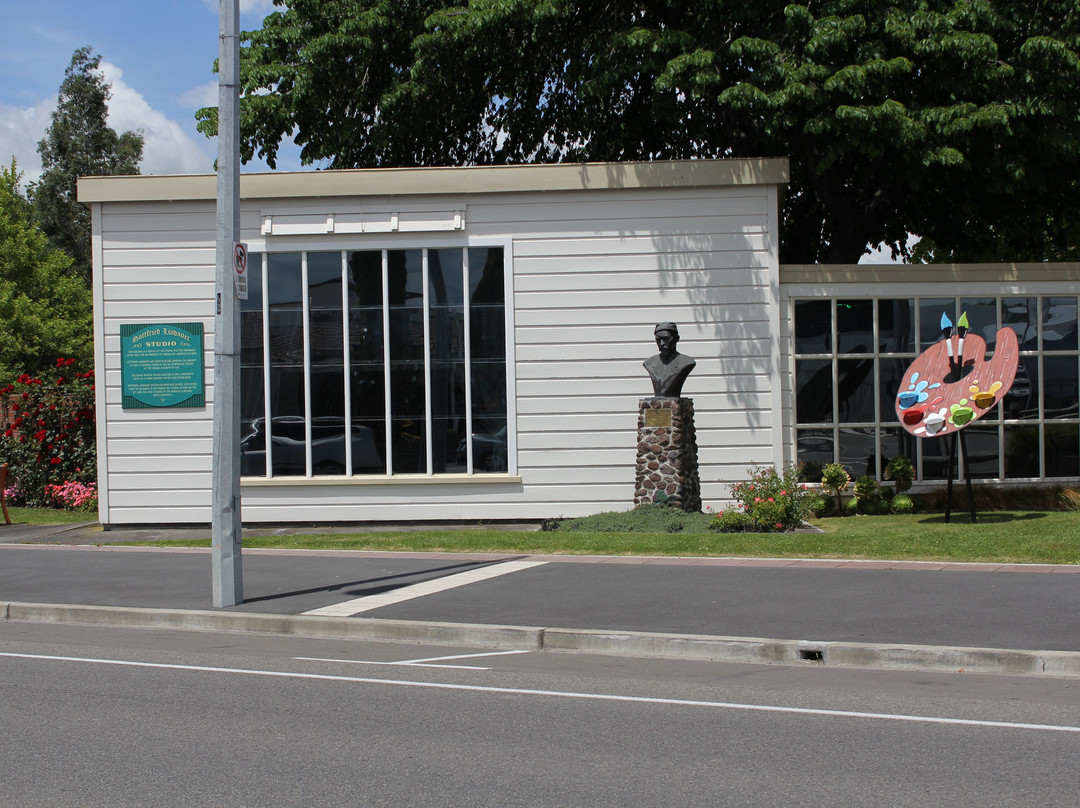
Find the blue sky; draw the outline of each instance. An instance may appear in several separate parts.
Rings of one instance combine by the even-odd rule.
[[[195,131],[194,111],[200,107],[217,103],[217,78],[211,69],[218,54],[219,0],[0,0],[4,45],[0,51],[0,161],[7,166],[14,155],[27,183],[36,179],[41,170],[35,144],[44,136],[64,73],[74,51],[85,44],[102,57],[102,70],[112,87],[109,124],[119,131],[142,130],[146,139],[142,171],[153,174],[211,172],[217,145]],[[270,0],[241,0],[241,30],[254,30],[274,8]],[[279,170],[300,168],[295,149],[284,149],[278,164]],[[264,165],[249,164],[244,170],[266,170]]]

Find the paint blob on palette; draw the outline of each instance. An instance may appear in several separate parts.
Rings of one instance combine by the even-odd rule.
[[[955,331],[947,315],[942,315],[942,340],[929,347],[907,369],[895,400],[896,415],[906,431],[918,437],[934,437],[952,433],[974,422],[991,410],[1010,389],[1017,373],[1019,350],[1016,334],[1010,327],[997,330],[994,353],[988,359],[985,339],[969,333],[966,311],[959,319]]]

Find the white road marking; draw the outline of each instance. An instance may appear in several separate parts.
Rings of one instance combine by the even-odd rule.
[[[1080,733],[1080,726],[1024,723],[897,714],[877,713],[712,701],[632,696],[597,693],[546,690],[387,679],[281,671],[246,669],[61,656],[0,652],[0,657],[36,660],[96,664],[126,667],[310,680],[482,693],[658,705],[694,707],[813,716],[884,720],[900,722],[1001,729],[1015,729],[1053,732]]]
[[[483,657],[529,653],[527,650],[512,650],[508,651],[492,652],[446,656],[413,660],[393,661],[380,661],[301,657],[292,658],[298,661],[313,661],[368,665],[403,666],[488,671],[493,669],[489,667],[445,664],[434,664],[445,660],[464,659]]]
[[[408,600],[442,592],[454,588],[542,565],[549,563],[544,561],[508,561],[395,589],[381,594],[366,596],[304,612],[307,615],[346,617]]]

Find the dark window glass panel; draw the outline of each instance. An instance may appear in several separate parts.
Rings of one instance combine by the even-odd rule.
[[[340,252],[311,252],[307,257],[308,304],[311,310],[328,308],[340,310],[342,306],[342,256]]]
[[[248,279],[248,299],[239,301],[240,312],[255,311],[262,312],[263,296],[262,270],[263,258],[262,254],[249,254],[247,271]]]
[[[880,299],[878,303],[879,350],[883,352],[898,353],[911,353],[915,351],[915,330],[914,301],[910,299]]]
[[[257,365],[261,368],[263,364],[263,314],[261,310],[240,311],[241,364],[245,366]]]
[[[459,249],[437,249],[428,251],[428,278],[429,304],[433,307],[449,306],[458,307],[464,304],[463,252]]]
[[[1020,356],[1018,363],[1016,377],[1009,391],[1002,397],[1000,408],[1003,417],[1007,419],[1037,419],[1039,415],[1039,386],[1038,358],[1034,356]]]
[[[873,422],[875,416],[874,360],[870,358],[853,360],[845,359],[838,360],[837,385],[839,414],[838,421],[842,423]]]
[[[968,334],[976,335],[983,338],[989,351],[993,351],[996,341],[997,321],[996,300],[991,298],[961,299],[960,314],[967,313],[969,328]],[[970,352],[966,352],[966,358],[970,359],[975,355]],[[975,357],[978,361],[984,357]]]
[[[302,366],[271,366],[270,376],[271,410],[270,447],[273,475],[306,475],[306,440],[305,431],[304,372]]]
[[[837,323],[837,337],[838,353],[844,354],[859,353],[872,353],[874,348],[873,325],[873,301],[869,299],[840,299],[836,301]]]
[[[388,274],[389,302],[392,307],[406,306],[420,308],[423,304],[422,250],[399,250],[388,252]]]
[[[352,461],[354,474],[386,474],[385,455],[385,423],[382,419],[374,420],[358,420],[354,418],[352,424]]]
[[[834,462],[834,442],[832,430],[800,429],[797,433],[797,462],[803,465],[802,471],[804,479],[808,482],[820,482],[822,467]]]
[[[399,363],[392,366],[391,381],[391,405],[393,417],[424,420],[426,411],[425,396],[425,377],[423,363]]]
[[[342,365],[344,356],[342,312],[340,308],[333,310],[310,310],[309,315],[309,329],[310,361],[312,365],[329,364]]]
[[[432,454],[433,464],[433,473],[464,472],[467,467],[457,462],[459,444],[465,439],[466,427],[465,365],[463,361],[452,362],[433,359],[431,369]]]
[[[921,480],[947,480],[949,458],[951,454],[951,438],[938,437],[940,438],[923,438],[918,441],[921,457]]]
[[[1039,476],[1039,446],[1040,434],[1039,425],[1004,425],[1004,472],[1006,478],[1033,478]]]
[[[505,360],[506,349],[503,249],[499,248],[473,248],[469,250],[470,324],[470,348],[473,361],[491,359]]]
[[[312,416],[311,440],[312,472],[314,476],[333,475],[343,475],[346,470],[346,428],[344,415],[326,415]]]
[[[908,359],[879,359],[879,417],[881,422],[887,424],[896,423],[895,402],[897,395],[909,385],[904,375],[912,360]],[[914,463],[914,454],[908,456]]]
[[[1037,350],[1038,344],[1037,338],[1039,317],[1038,299],[1033,297],[1023,297],[1019,298],[1002,298],[1002,326],[1011,328],[1016,332],[1020,349],[1027,351]]]
[[[382,251],[349,252],[347,273],[349,306],[362,308],[371,307],[381,308],[383,303],[382,284]]]
[[[473,432],[494,432],[505,426],[507,414],[507,385],[505,364],[497,361],[472,361],[471,366],[471,379],[473,410]]]
[[[303,312],[298,309],[282,309],[272,308],[269,314],[269,349],[271,366],[292,365],[303,366]]]
[[[1044,417],[1048,419],[1066,418],[1075,419],[1078,413],[1078,392],[1080,392],[1080,380],[1076,356],[1043,356],[1043,395]]]
[[[832,353],[832,300],[801,300],[795,302],[794,315],[795,350],[797,354],[813,354]]]
[[[877,456],[875,430],[872,426],[864,428],[842,428],[839,432],[839,462],[848,470],[853,479],[863,475],[877,476]]]
[[[263,375],[261,360],[257,366],[242,366],[240,371],[241,393],[240,445],[241,457],[241,476],[266,476],[265,453],[265,409]]]
[[[393,417],[391,421],[392,434],[391,439],[394,474],[426,474],[426,444],[425,423],[423,417],[414,419]]]
[[[967,448],[967,474],[974,479],[990,479],[999,477],[999,435],[997,426],[984,426],[980,423],[973,426],[966,427],[963,431],[964,438]]]
[[[1047,477],[1077,477],[1080,473],[1080,426],[1069,424],[1046,424],[1044,428],[1045,432],[1045,460]]]
[[[941,321],[943,313],[947,316],[953,327],[948,333],[954,334],[957,317],[955,310],[955,301],[951,298],[945,299],[923,299],[919,300],[920,325],[920,352],[942,339]]]
[[[272,253],[266,255],[268,271],[267,293],[271,309],[302,308],[303,293],[301,267],[301,255],[297,253]]]
[[[883,427],[880,431],[881,453],[881,472],[884,476],[884,471],[890,460],[899,456],[908,457],[914,468],[917,458],[917,439],[901,427]]]
[[[830,360],[796,360],[796,420],[798,424],[829,423],[833,422],[832,365]]]
[[[1042,299],[1042,323],[1043,349],[1047,351],[1076,350],[1078,346],[1077,333],[1077,299],[1073,297],[1048,297]]]

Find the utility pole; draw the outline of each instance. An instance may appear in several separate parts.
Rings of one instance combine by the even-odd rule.
[[[214,340],[212,518],[212,557],[213,603],[215,607],[233,606],[243,602],[241,543],[242,532],[240,476],[239,417],[239,353],[240,333],[233,265],[234,245],[240,242],[239,174],[239,0],[220,0],[218,156],[217,177],[216,306]]]

